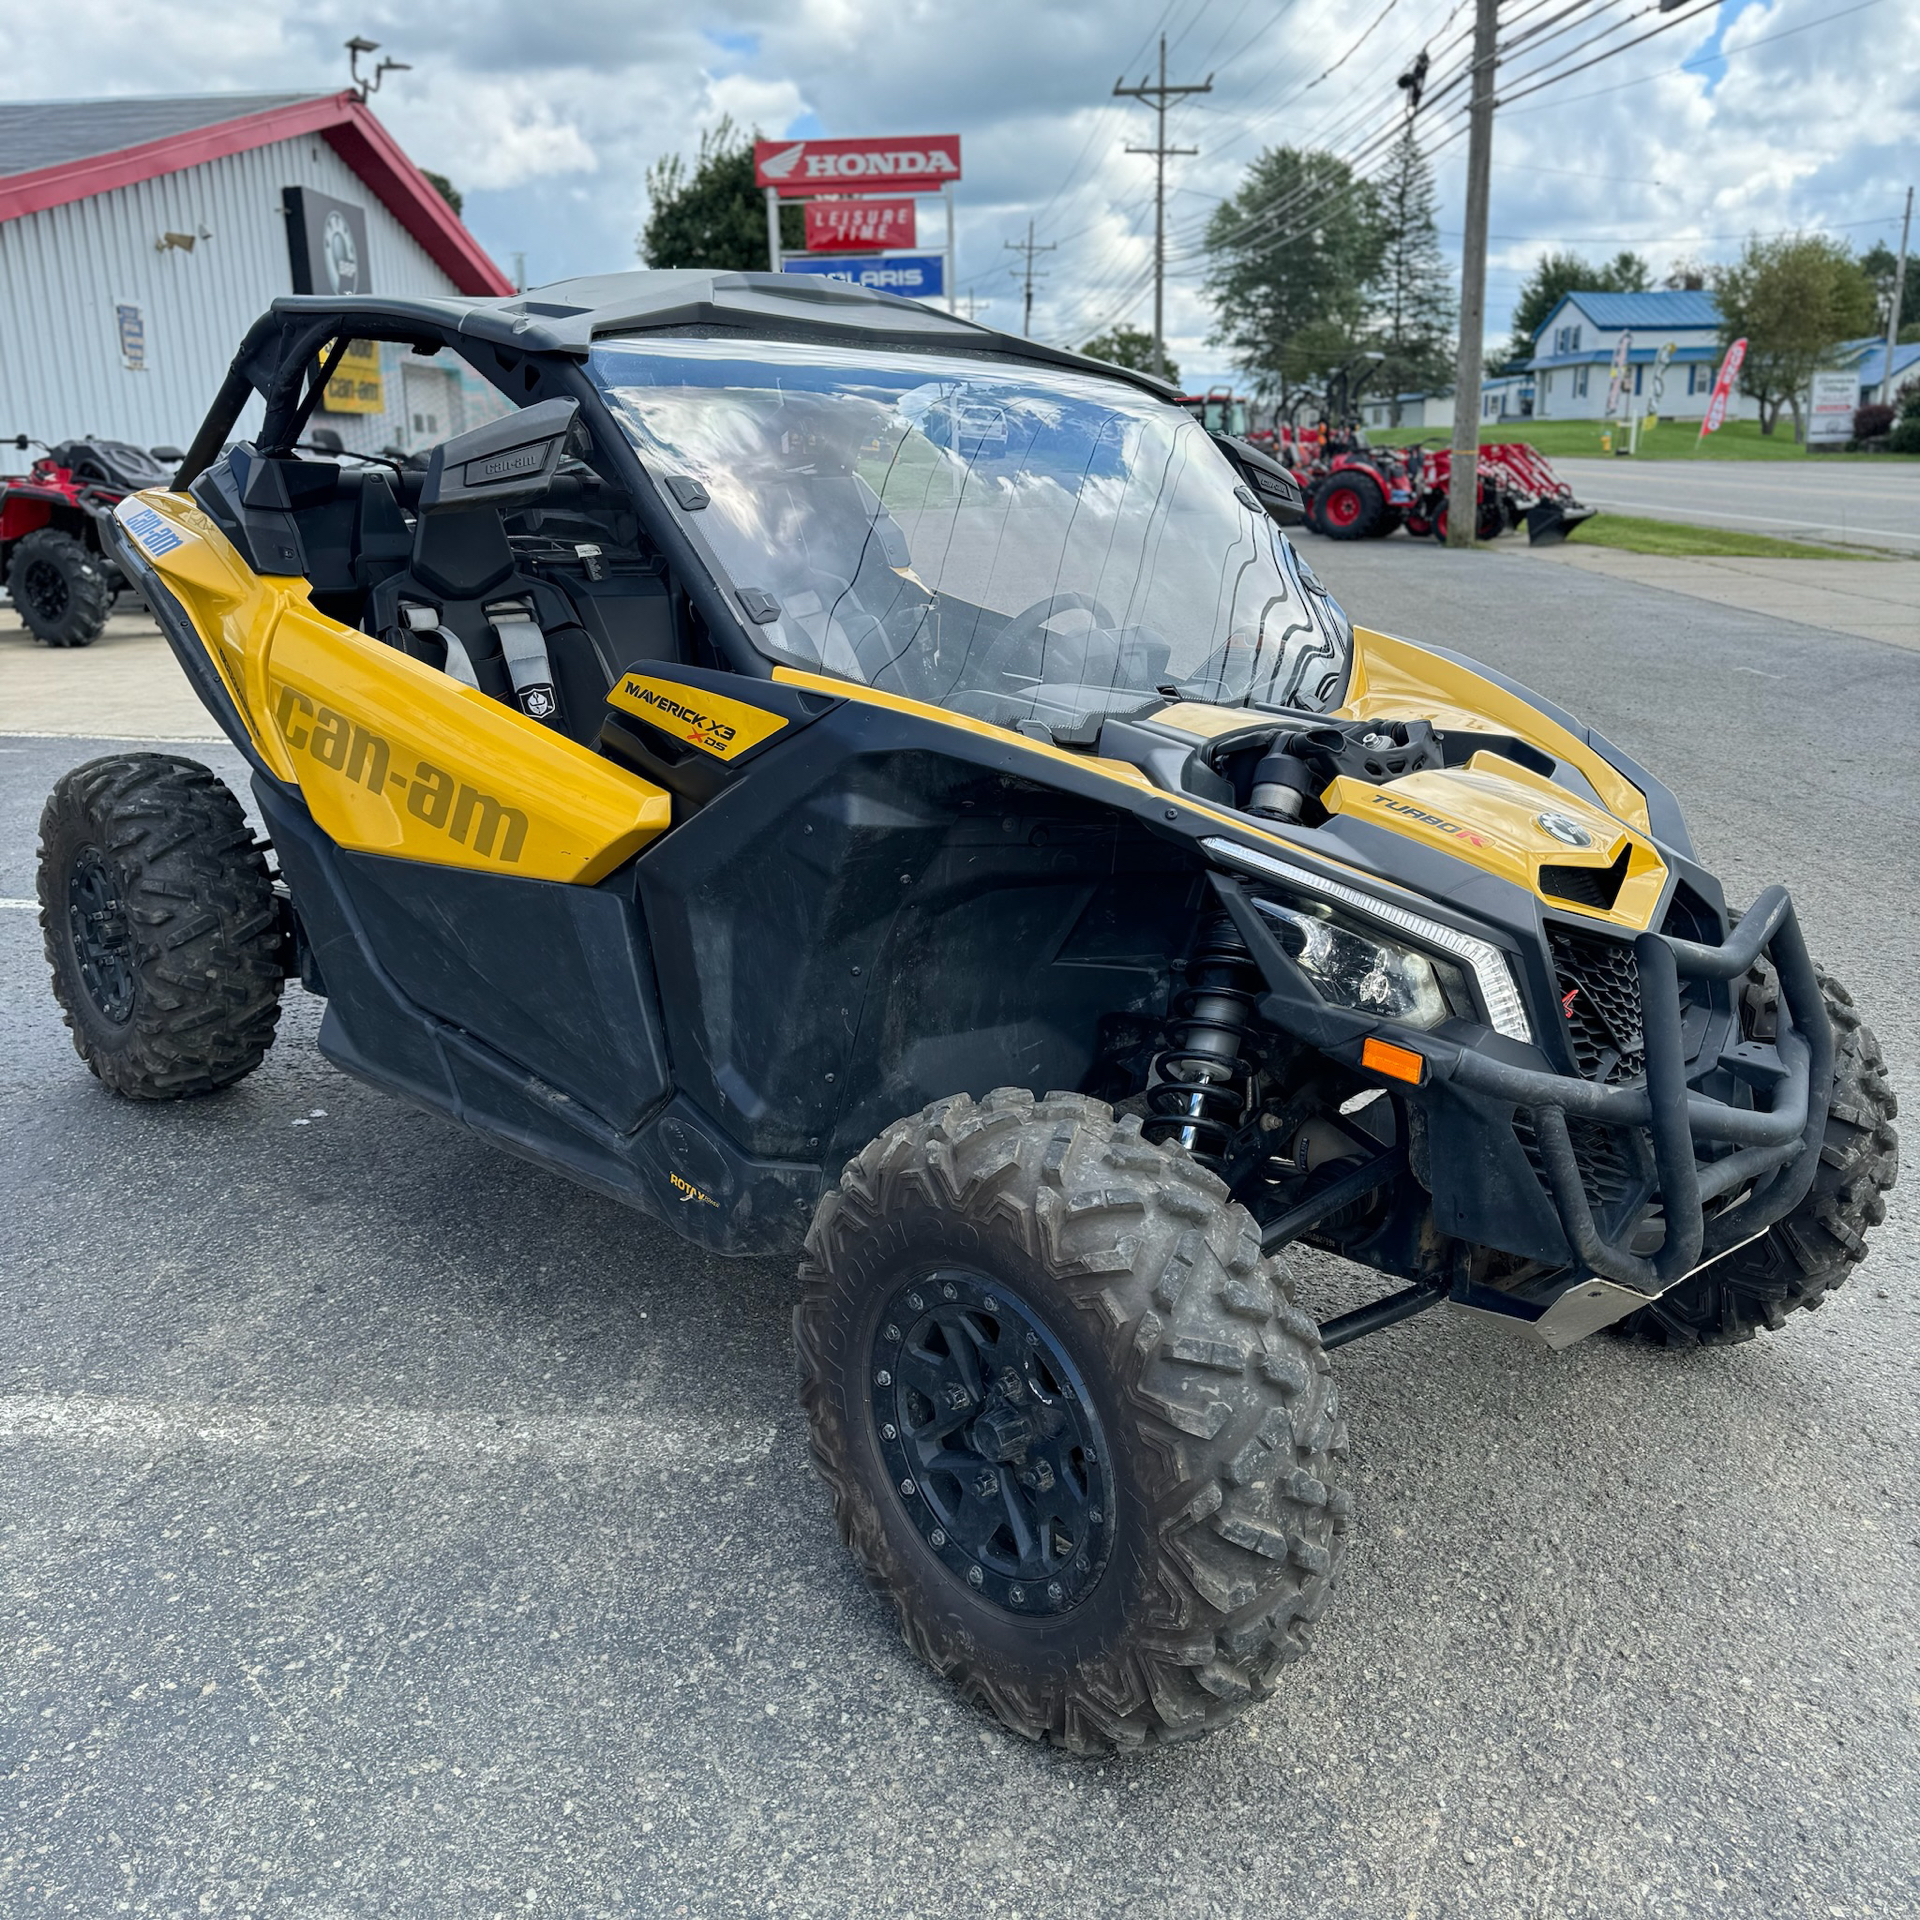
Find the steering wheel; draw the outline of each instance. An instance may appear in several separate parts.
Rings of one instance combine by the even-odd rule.
[[[982,683],[991,685],[993,677],[1009,670],[1002,662],[1015,658],[1039,636],[1050,619],[1062,611],[1088,611],[1094,625],[1110,628],[1116,625],[1113,617],[1094,597],[1077,592],[1061,592],[1036,601],[1013,618],[989,644],[981,660],[978,671]]]

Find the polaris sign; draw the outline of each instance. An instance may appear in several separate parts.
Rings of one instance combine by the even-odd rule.
[[[936,192],[961,178],[959,135],[755,141],[755,184],[789,198],[817,194]]]
[[[945,291],[944,260],[940,253],[881,257],[817,256],[788,256],[782,262],[782,271],[838,279],[865,288],[922,300],[941,296]]]

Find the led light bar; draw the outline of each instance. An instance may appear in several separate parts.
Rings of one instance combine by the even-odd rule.
[[[1292,863],[1217,837],[1202,839],[1201,847],[1221,862],[1313,895],[1332,900],[1464,963],[1474,974],[1493,1030],[1530,1045],[1534,1039],[1523,999],[1507,955],[1490,943]]]

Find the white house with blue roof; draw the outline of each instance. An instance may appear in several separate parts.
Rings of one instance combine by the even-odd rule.
[[[1564,295],[1535,336],[1535,353],[1527,368],[1533,379],[1533,410],[1535,418],[1597,419],[1605,415],[1613,356],[1622,332],[1630,333],[1629,367],[1636,412],[1649,411],[1659,349],[1670,343],[1673,349],[1654,410],[1663,416],[1697,420],[1704,415],[1720,359],[1719,310],[1712,294],[1702,291],[1659,291],[1640,293],[1577,291]],[[1757,418],[1757,404],[1735,391],[1728,417]]]

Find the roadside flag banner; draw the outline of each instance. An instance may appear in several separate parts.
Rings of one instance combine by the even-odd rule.
[[[916,237],[915,202],[909,198],[841,200],[812,200],[805,204],[805,250],[810,253],[841,250],[870,251],[914,247]]]
[[[1610,383],[1603,417],[1612,418],[1618,410],[1624,393],[1632,343],[1631,331],[1623,331],[1617,340],[1612,358]]]
[[[1704,415],[1700,432],[1701,439],[1721,426],[1724,421],[1731,394],[1747,349],[1748,341],[1744,337],[1733,342],[1724,358]]]

